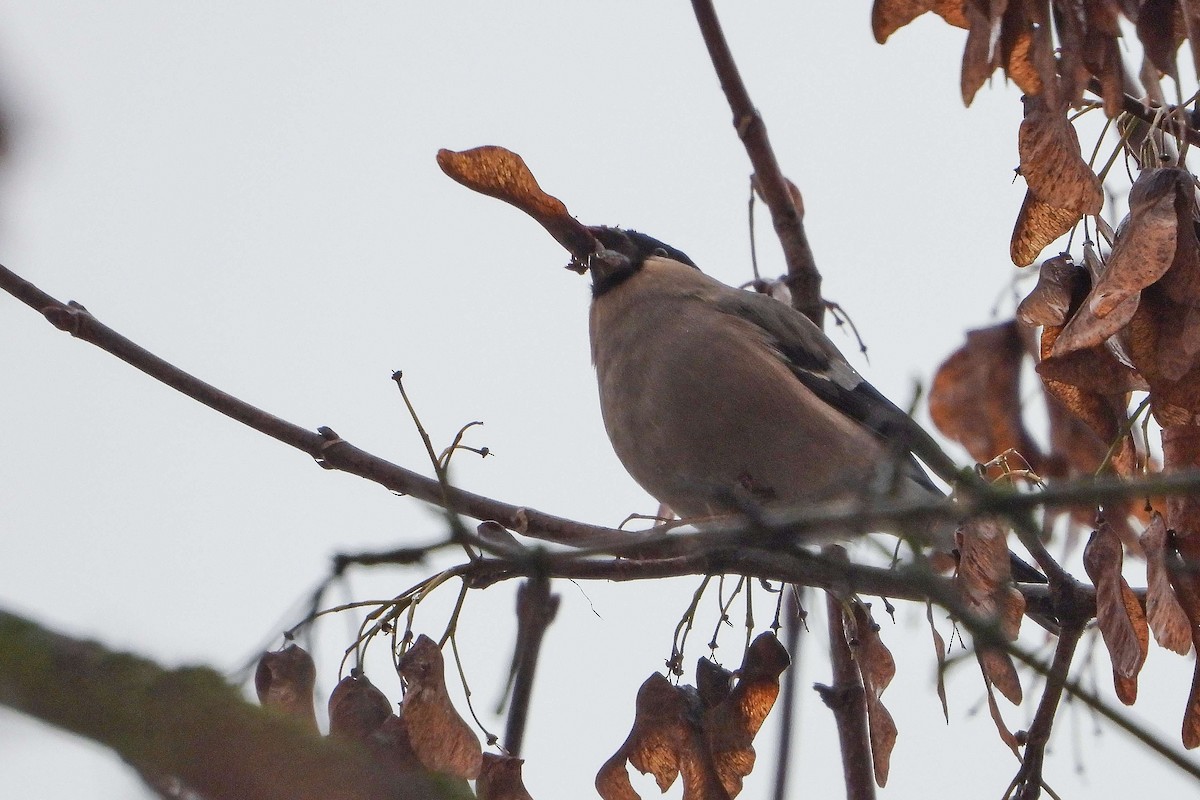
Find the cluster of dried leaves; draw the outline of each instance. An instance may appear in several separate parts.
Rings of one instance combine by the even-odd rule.
[[[763,633],[751,645],[736,675],[701,657],[697,664],[696,686],[676,685],[657,672],[644,682],[638,692],[633,726],[624,743],[598,772],[596,788],[603,800],[636,800],[640,798],[630,783],[626,763],[654,776],[663,793],[681,776],[684,800],[723,800],[739,795],[744,777],[752,771],[755,759],[752,741],[779,693],[779,677],[790,662],[787,652],[771,633]]]
[[[1013,240],[1013,260],[1021,265],[1031,263],[1045,246],[1091,215],[1106,247],[1084,240],[1080,263],[1066,253],[1042,261],[1037,286],[1019,305],[1016,320],[969,333],[966,345],[948,359],[938,371],[931,394],[931,415],[942,432],[962,443],[975,458],[985,463],[1008,451],[1018,452],[1036,473],[1049,479],[1083,477],[1107,472],[1126,477],[1153,472],[1133,434],[1129,411],[1132,391],[1146,392],[1151,413],[1162,427],[1165,471],[1191,469],[1200,463],[1200,249],[1195,178],[1182,166],[1143,168],[1129,190],[1129,213],[1114,234],[1098,215],[1103,197],[1099,181],[1081,157],[1071,124],[1036,101],[1029,105],[1020,136],[1021,171],[1030,185]],[[1136,700],[1137,676],[1146,657],[1150,631],[1161,646],[1185,655],[1200,627],[1200,576],[1188,564],[1200,563],[1200,506],[1185,496],[1135,506],[1117,502],[1104,504],[1098,525],[1095,508],[1074,509],[1079,521],[1096,526],[1085,552],[1085,568],[1097,591],[1097,620],[1112,661],[1116,694],[1126,704]],[[1019,401],[1021,363],[1031,355],[1037,363],[1050,420],[1049,452],[1042,453],[1027,430]],[[1147,557],[1147,590],[1145,610],[1121,575],[1125,550]],[[1200,670],[1184,718],[1182,737],[1187,747],[1200,746]],[[1129,513],[1140,512],[1145,530],[1139,536],[1130,525]]]
[[[398,776],[419,772],[434,772],[459,780],[466,791],[466,779],[478,779],[479,796],[509,800],[529,798],[519,778],[520,760],[483,753],[472,727],[457,713],[449,696],[444,677],[444,663],[440,649],[433,640],[421,634],[399,660],[398,669],[408,691],[395,713],[388,697],[362,674],[350,675],[339,682],[328,699],[329,735],[363,743],[383,769]],[[279,651],[264,653],[258,665],[254,682],[261,702],[296,718],[315,733],[318,729],[313,702],[316,670],[310,654],[293,644]],[[498,790],[490,782],[501,775],[506,789]]]
[[[1189,40],[1194,57],[1200,65],[1200,9],[1185,0],[876,0],[872,12],[872,30],[880,43],[924,13],[933,12],[952,25],[969,30],[960,78],[963,101],[968,104],[998,67],[1027,95],[1041,97],[1050,108],[1078,105],[1093,79],[1109,115],[1114,117],[1121,109],[1127,79],[1121,59],[1120,20],[1122,16],[1135,24],[1135,31],[1147,57],[1142,76],[1155,72],[1177,78],[1176,54],[1183,42]]]
[[[639,689],[634,722],[627,740],[599,771],[595,786],[604,800],[637,800],[624,765],[653,774],[664,792],[682,774],[685,800],[728,800],[740,793],[743,778],[751,772],[755,759],[752,741],[779,693],[779,677],[790,662],[787,652],[772,634],[762,634],[749,646],[742,667],[734,674],[703,658],[697,663],[697,687],[675,685],[656,672]],[[397,776],[419,772],[437,773],[460,783],[463,794],[469,793],[467,779],[476,780],[475,791],[480,800],[531,800],[521,778],[523,759],[483,752],[473,729],[456,711],[447,692],[441,651],[433,640],[421,634],[397,662],[407,692],[395,713],[387,696],[360,673],[340,680],[329,698],[330,735],[362,743],[385,770]],[[262,655],[254,678],[261,703],[296,718],[315,733],[318,729],[313,701],[316,672],[312,657],[295,644]]]

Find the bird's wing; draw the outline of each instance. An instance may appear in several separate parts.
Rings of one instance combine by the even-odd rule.
[[[786,362],[796,378],[828,405],[868,429],[897,449],[907,463],[907,472],[914,481],[933,492],[941,493],[912,455],[906,442],[912,439],[913,420],[870,384],[851,366],[833,343],[810,319],[790,306],[765,295],[743,290],[730,290],[719,292],[713,303],[718,309],[752,323],[761,329]]]

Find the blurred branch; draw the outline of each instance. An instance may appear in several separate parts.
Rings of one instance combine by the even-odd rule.
[[[757,184],[771,215],[774,228],[783,248],[788,270],[787,284],[791,292],[793,305],[817,324],[821,326],[825,309],[821,295],[821,278],[803,226],[802,213],[797,207],[770,143],[762,116],[754,106],[734,61],[711,0],[693,0],[692,5],[703,38],[722,88],[733,114],[733,125],[744,145],[753,167]]]
[[[217,673],[207,668],[191,667],[167,670],[148,660],[49,631],[27,619],[0,610],[0,703],[16,710],[109,747],[145,775],[172,776],[210,800],[397,800],[464,797],[440,786],[437,779],[416,775],[400,777],[383,771],[363,748],[316,736],[293,719],[245,702]]]

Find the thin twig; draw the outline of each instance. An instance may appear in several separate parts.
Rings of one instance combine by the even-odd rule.
[[[821,298],[821,278],[803,226],[801,212],[797,208],[768,138],[765,122],[753,104],[732,56],[711,0],[693,0],[692,5],[703,38],[721,86],[733,114],[733,125],[744,145],[755,172],[755,179],[771,215],[774,228],[783,248],[788,270],[787,281],[795,307],[820,326],[825,310]]]

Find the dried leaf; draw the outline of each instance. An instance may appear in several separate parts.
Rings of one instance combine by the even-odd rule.
[[[376,760],[393,774],[402,775],[422,772],[426,769],[412,748],[405,719],[393,713],[368,738],[367,743]],[[461,784],[465,789],[467,785],[464,778]]]
[[[1132,360],[1151,388],[1151,409],[1162,426],[1189,425],[1200,413],[1200,324],[1200,314],[1192,307],[1172,302],[1159,286],[1155,285],[1144,290],[1142,302],[1128,329],[1128,346]]]
[[[1121,302],[1102,316],[1096,313],[1090,304],[1083,304],[1070,320],[1057,338],[1051,353],[1051,357],[1062,357],[1081,350],[1098,347],[1117,334],[1127,325],[1136,313],[1140,300],[1140,291],[1122,298]]]
[[[737,674],[737,685],[730,686],[731,673],[705,659],[700,659],[696,670],[699,688],[673,686],[664,676],[656,673],[646,680],[638,691],[634,723],[624,743],[596,774],[596,789],[604,800],[637,800],[625,764],[654,775],[661,791],[665,791],[682,775],[684,800],[726,800],[740,793],[744,777],[750,773],[756,759],[752,741],[779,693],[779,676],[791,661],[774,635],[765,632],[753,641]]]
[[[1147,391],[1150,387],[1136,370],[1121,363],[1107,346],[1094,346],[1060,355],[1050,356],[1036,364],[1036,370],[1043,379],[1066,383],[1090,393],[1112,396],[1122,396],[1131,391]]]
[[[1168,529],[1175,532],[1173,542],[1180,558],[1167,558],[1167,570],[1172,588],[1189,621],[1194,646],[1200,652],[1200,498],[1194,493],[1172,496],[1167,497],[1165,522]],[[1162,433],[1164,472],[1173,472],[1198,468],[1200,464],[1200,427],[1189,425],[1164,426]],[[1189,750],[1200,746],[1200,661],[1197,661],[1182,724],[1182,741]]]
[[[1131,188],[1129,197],[1130,213],[1119,233],[1105,270],[1093,287],[1086,307],[1095,315],[1102,318],[1112,313],[1145,288],[1163,276],[1171,266],[1174,259],[1177,227],[1176,198],[1183,179],[1191,184],[1190,176],[1181,175],[1181,170],[1174,168],[1144,169]]]
[[[1036,44],[1023,2],[1014,2],[1009,5],[1002,22],[1000,44],[1000,59],[1006,75],[1027,95],[1041,95],[1044,89],[1043,81],[1035,62],[1036,58],[1034,52]]]
[[[255,684],[257,695],[262,705],[275,708],[303,722],[305,726],[314,732],[318,730],[314,707],[315,665],[311,656],[306,650],[293,643],[278,651],[266,652],[260,657],[255,676]]]
[[[1169,544],[1168,531],[1163,517],[1155,511],[1140,539],[1146,557],[1147,577],[1146,618],[1158,644],[1181,655],[1186,655],[1192,647],[1190,623],[1170,584],[1168,558],[1174,558],[1174,553]]]
[[[1016,737],[1008,728],[1003,719],[990,682],[985,676],[985,685],[987,696],[987,701],[990,715],[995,725],[1002,742],[1010,749],[1017,758],[1021,760],[1020,745]]]
[[[977,92],[990,76],[997,66],[996,44],[999,38],[1004,2],[993,3],[985,2],[965,2],[962,7],[969,27],[968,37],[964,50],[961,79],[961,90],[964,104],[969,106]]]
[[[1112,30],[1108,29],[1107,19],[1102,23],[1097,22],[1100,10],[1110,8],[1106,0],[1085,0],[1089,25],[1084,37],[1082,57],[1087,68],[1101,83],[1101,95],[1106,115],[1110,118],[1114,118],[1123,111],[1125,76],[1119,41],[1120,32],[1113,13]]]
[[[1067,119],[1063,110],[1049,110],[1043,103],[1031,103],[1019,129],[1018,145],[1020,157],[1020,170],[1034,196],[1039,200],[1050,205],[1074,211],[1078,216],[1098,214],[1103,204],[1103,190],[1099,180],[1081,155],[1078,137],[1072,123]]]
[[[1136,28],[1137,36],[1143,46],[1147,58],[1159,72],[1176,78],[1175,53],[1185,37],[1182,27],[1182,20],[1176,12],[1176,0],[1144,0],[1136,16]]]
[[[1015,265],[1022,267],[1032,264],[1037,258],[1045,247],[1070,231],[1082,216],[1073,210],[1056,207],[1039,200],[1031,191],[1027,191],[1015,225],[1010,245],[1010,257]]]
[[[718,778],[695,722],[703,717],[698,692],[682,687],[673,686],[665,676],[655,673],[644,682],[638,692],[633,726],[624,743],[605,763],[598,772],[595,783],[597,791],[603,800],[641,800],[633,789],[625,765],[630,764],[641,772],[653,774],[660,789],[664,793],[681,773],[683,777],[683,796],[689,800],[720,800],[729,796]]]
[[[963,5],[971,0],[932,0],[932,10],[950,25],[964,29],[970,28]]]
[[[588,255],[597,250],[596,240],[587,228],[570,215],[564,204],[558,199],[544,192],[527,166],[519,155],[500,146],[484,146],[458,152],[442,149],[437,154],[438,166],[452,179],[473,190],[504,201],[518,208],[534,219],[580,262],[585,261]]]
[[[1087,22],[1079,2],[1054,16],[1059,43],[1059,82],[1061,89],[1061,98],[1067,106],[1075,107],[1081,104],[1082,97],[1092,75],[1084,63],[1084,41]],[[1055,59],[1052,52],[1050,61],[1053,65]]]
[[[937,678],[937,692],[942,708],[945,720],[949,725],[948,706],[945,686],[946,648],[944,640],[936,628],[933,617],[932,602],[926,601],[926,616],[929,624],[938,665]]]
[[[334,689],[330,696],[328,707],[330,722],[330,735],[345,737],[364,742],[392,715],[392,705],[385,694],[371,683],[365,675],[357,674],[344,677]]]
[[[944,435],[962,444],[976,461],[986,462],[1009,449],[1017,450],[1036,470],[1041,454],[1021,419],[1020,386],[1020,368],[1024,355],[1024,348],[1016,322],[1010,321],[991,327],[969,331],[965,345],[949,357],[937,370],[930,390],[929,413],[935,425]]]
[[[872,8],[871,24],[876,41],[882,44],[897,30],[907,25],[919,16],[931,10],[933,0],[876,0]]]
[[[728,698],[732,690],[734,674],[709,659],[703,658],[697,660],[696,676],[697,688],[702,704],[707,708],[714,707]]]
[[[1168,560],[1168,574],[1176,596],[1190,621],[1194,647],[1200,652],[1200,573],[1196,570],[1195,541],[1189,543],[1192,555],[1183,559]],[[1200,659],[1195,667],[1181,729],[1182,742],[1186,748],[1193,749],[1200,746]],[[1168,431],[1164,431],[1164,461],[1166,465],[1179,465],[1168,451],[1180,443],[1169,441]],[[1168,525],[1173,526],[1175,519],[1169,503],[1167,518]],[[1192,452],[1196,442],[1195,429],[1188,434]],[[1196,537],[1188,536],[1185,541]]]
[[[754,640],[747,652],[736,684],[725,699],[705,712],[703,723],[707,748],[720,783],[731,798],[737,796],[742,788],[743,778],[751,772],[756,759],[752,742],[779,694],[779,677],[790,663],[789,655],[773,634],[763,633]]]
[[[1043,362],[1037,368],[1042,375],[1044,388],[1069,411],[1088,425],[1102,442],[1112,442],[1121,436],[1121,443],[1113,459],[1113,468],[1118,474],[1130,475],[1136,467],[1136,449],[1131,433],[1122,433],[1127,416],[1127,401],[1124,394],[1112,394],[1084,389],[1070,383],[1048,377],[1043,370],[1058,336],[1062,329],[1052,326],[1047,326],[1043,329],[1040,346]]]
[[[1167,272],[1159,281],[1159,285],[1172,302],[1191,307],[1200,306],[1200,243],[1197,236],[1197,222],[1192,216],[1192,206],[1191,191],[1181,190],[1176,196],[1177,228],[1176,247],[1173,261]]]
[[[1135,596],[1121,574],[1123,548],[1120,540],[1108,524],[1103,522],[1092,535],[1084,551],[1084,568],[1096,588],[1097,623],[1109,652],[1115,675],[1127,679],[1135,678],[1143,665],[1148,651],[1149,632],[1145,617]]]
[[[958,533],[960,561],[954,580],[965,606],[975,616],[984,620],[995,620],[1002,636],[1010,642],[1016,639],[1025,608],[1024,596],[1012,586],[1010,559],[1007,543],[1007,528],[994,517],[976,517],[963,524]],[[1020,704],[1023,694],[1019,678],[1008,654],[999,648],[977,645],[977,653],[980,664],[989,683],[996,686],[1013,704]]]
[[[1087,272],[1082,266],[1075,264],[1069,254],[1064,253],[1041,262],[1037,284],[1028,296],[1022,300],[1017,309],[1016,316],[1022,322],[1030,326],[1051,325],[1059,326],[1066,323],[1071,307],[1086,295],[1090,282]]]
[[[375,751],[380,755],[382,760],[394,766],[398,771],[403,773],[419,771],[425,769],[412,748],[405,721],[399,715],[393,714],[372,734],[370,742]]]
[[[879,636],[879,626],[874,622],[868,605],[855,601],[851,606],[853,616],[846,620],[847,635],[864,687],[874,774],[876,782],[880,787],[886,786],[890,765],[890,757],[898,735],[898,730],[892,717],[881,701],[881,696],[893,678],[896,670],[894,658]]]
[[[511,756],[503,756],[490,753],[484,753],[482,768],[476,787],[478,800],[533,800],[523,783],[522,772],[523,759]]]
[[[433,771],[470,779],[478,777],[482,764],[482,750],[473,729],[455,710],[445,685],[444,662],[441,651],[433,640],[422,633],[399,660],[398,670],[407,687],[401,712],[406,724],[412,748],[426,768]]]

